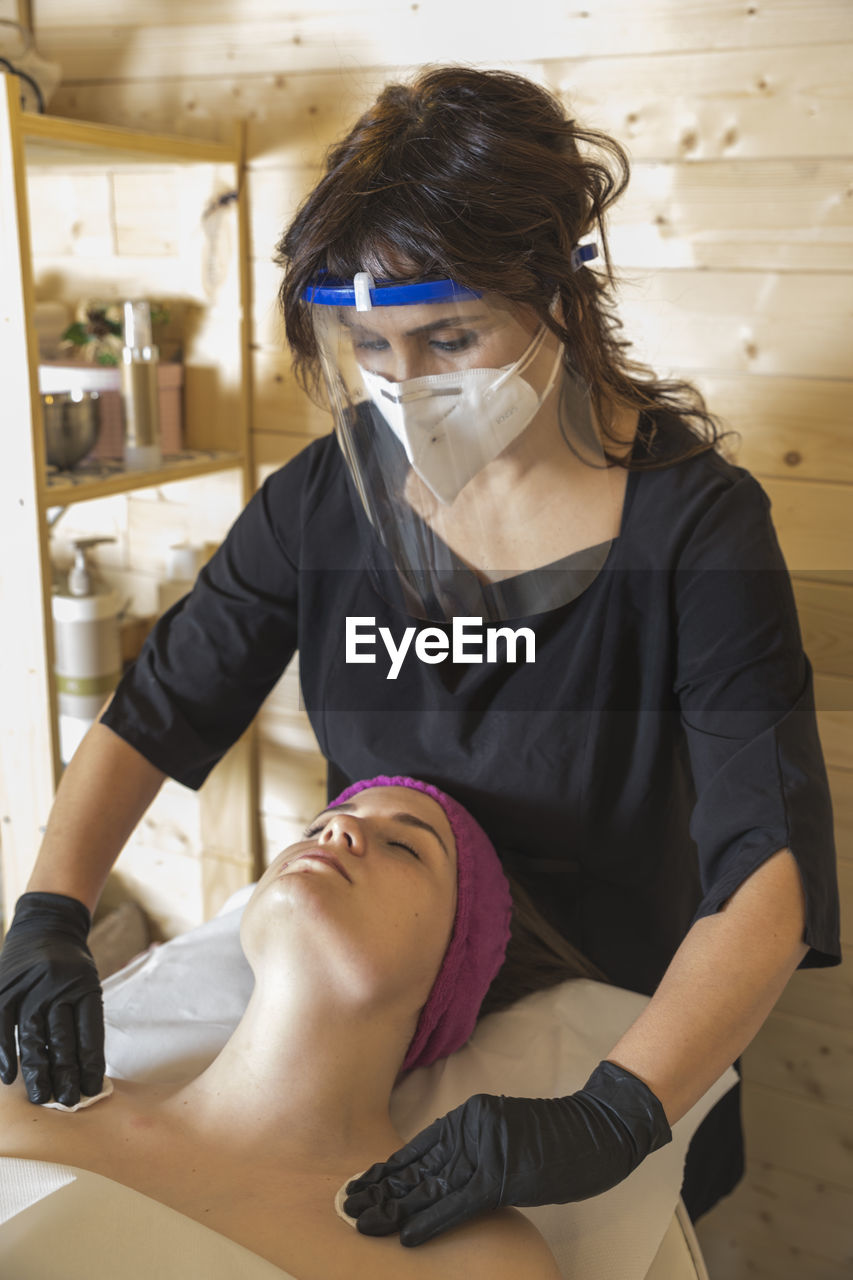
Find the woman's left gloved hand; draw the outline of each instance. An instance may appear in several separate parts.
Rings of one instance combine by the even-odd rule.
[[[348,1184],[344,1212],[357,1219],[358,1231],[368,1235],[386,1235],[399,1231],[401,1244],[414,1247],[484,1211],[508,1205],[525,1206],[570,1202],[595,1196],[621,1182],[649,1153],[671,1142],[671,1131],[662,1106],[655,1094],[632,1073],[606,1060],[597,1067],[581,1090],[565,1098],[529,1099],[478,1094],[426,1128],[397,1153]]]

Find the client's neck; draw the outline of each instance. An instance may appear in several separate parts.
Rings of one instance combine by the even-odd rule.
[[[220,1149],[247,1156],[261,1145],[267,1157],[275,1151],[289,1168],[319,1173],[342,1168],[354,1174],[390,1153],[401,1144],[389,1118],[388,1103],[409,1031],[384,1015],[342,1010],[339,1002],[318,1000],[315,995],[257,986],[239,1026],[210,1067],[176,1094],[170,1102],[182,1119]]]

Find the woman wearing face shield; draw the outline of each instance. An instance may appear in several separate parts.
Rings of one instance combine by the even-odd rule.
[[[585,1099],[532,1099],[509,1121],[496,1098],[444,1119],[357,1184],[348,1206],[366,1233],[398,1232],[415,1245],[494,1202],[527,1205],[583,1199],[619,1182],[667,1135],[648,1116],[674,1123],[750,1042],[796,967],[838,963],[838,910],[830,800],[815,719],[811,667],[803,651],[791,589],[762,488],[718,453],[719,429],[693,387],[661,379],[631,359],[614,312],[604,215],[627,183],[628,161],[617,141],[572,122],[547,92],[511,74],[445,67],[386,89],[327,158],[325,172],[281,241],[282,309],[298,376],[333,409],[335,428],[265,482],[187,598],[165,616],[66,773],[38,865],[19,909],[15,961],[0,969],[8,1026],[27,1026],[23,1067],[35,1102],[57,1090],[91,1089],[98,1080],[96,986],[79,941],[109,866],[165,774],[196,787],[251,719],[297,648],[304,701],[328,764],[330,795],[353,779],[399,768],[452,790],[492,834],[508,867],[555,926],[615,983],[653,996],[645,1012],[607,1055],[621,1082],[594,1104],[598,1118],[582,1162],[570,1158]],[[743,1166],[736,1093],[696,1133],[682,1195],[694,1220],[736,1184]],[[79,1057],[71,1028],[50,1013],[59,1004],[87,1011]]]

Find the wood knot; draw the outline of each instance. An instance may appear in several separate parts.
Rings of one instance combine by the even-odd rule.
[[[802,462],[802,456],[800,452],[796,450],[789,450],[784,456],[784,460],[785,464],[792,467],[797,466]]]

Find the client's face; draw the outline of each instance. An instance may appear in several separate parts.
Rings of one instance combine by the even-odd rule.
[[[393,999],[417,1012],[427,999],[451,937],[456,907],[456,848],[450,824],[440,805],[422,792],[402,787],[377,787],[361,792],[340,807],[324,811],[307,828],[304,839],[283,851],[267,869],[244,913],[240,938],[258,979],[285,965],[289,981],[334,981],[337,992],[364,1004]]]

